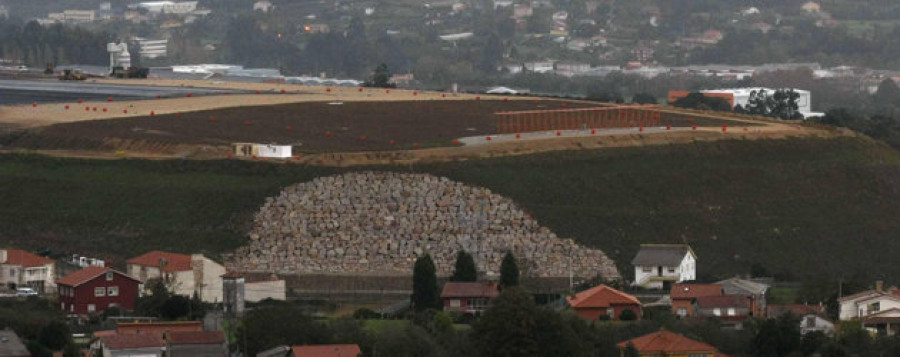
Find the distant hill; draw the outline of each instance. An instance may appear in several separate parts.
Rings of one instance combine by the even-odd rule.
[[[496,159],[410,166],[378,167],[384,170],[425,172],[488,188],[510,198],[557,234],[603,250],[618,264],[623,275],[630,276],[628,264],[641,242],[689,242],[699,255],[699,277],[712,278],[748,273],[754,262],[781,277],[805,280],[841,275],[869,278],[900,275],[900,262],[895,256],[900,249],[900,219],[900,151],[865,138],[842,137],[831,139],[724,141],[678,145],[560,152]],[[0,155],[0,241],[23,247],[102,256],[121,263],[125,257],[151,249],[165,249],[186,252],[203,251],[213,255],[231,250],[245,243],[244,235],[254,212],[262,205],[265,197],[276,195],[282,187],[321,176],[356,170],[227,160],[215,161],[78,160],[15,154]]]

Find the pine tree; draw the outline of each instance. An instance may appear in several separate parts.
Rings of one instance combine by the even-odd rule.
[[[510,287],[519,286],[519,275],[520,273],[515,258],[511,252],[507,252],[501,263],[500,272],[500,288],[503,289]]]
[[[457,255],[453,274],[450,278],[450,281],[469,282],[477,281],[477,269],[473,257],[465,251],[460,251]]]
[[[437,308],[439,305],[439,298],[436,274],[436,268],[430,255],[426,254],[416,260],[414,265],[413,280],[413,289],[412,302],[413,306],[416,311],[423,311],[430,308]]]

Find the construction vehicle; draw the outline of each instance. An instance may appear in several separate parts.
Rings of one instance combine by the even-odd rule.
[[[110,77],[117,78],[147,78],[149,72],[149,68],[137,67],[129,67],[127,70],[122,67],[114,67],[111,73],[110,72]]]
[[[62,73],[58,78],[61,80],[84,80],[88,77],[86,75],[77,70],[65,69]]]

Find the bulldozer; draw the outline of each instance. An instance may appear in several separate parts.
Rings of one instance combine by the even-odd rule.
[[[61,80],[84,80],[88,77],[87,76],[79,71],[75,71],[70,69],[65,69],[62,73],[58,78]]]

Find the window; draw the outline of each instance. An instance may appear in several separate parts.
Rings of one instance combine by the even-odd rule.
[[[615,314],[614,308],[607,308],[606,313],[611,319],[614,318]]]
[[[12,277],[15,277],[16,272],[15,269],[10,269],[10,273],[8,274]]]
[[[103,287],[99,287],[95,288],[95,295],[96,297],[100,297],[105,296],[106,289]]]
[[[735,308],[732,308],[730,306],[727,310],[727,315],[730,316],[734,316],[736,315],[736,311]]]
[[[880,311],[880,302],[876,302],[869,305],[869,313]]]
[[[74,312],[74,304],[70,304],[72,305],[69,305],[69,308],[70,312]]]
[[[705,353],[692,353],[687,355],[689,356],[687,357],[705,357],[709,356]]]
[[[814,316],[810,316],[806,317],[806,327],[809,328],[815,328],[816,326],[816,317]]]
[[[487,299],[485,298],[469,298],[466,303],[468,309],[478,310],[482,310],[486,308],[487,306]]]
[[[460,306],[461,301],[458,299],[451,299],[450,302],[450,307],[457,308],[461,307]]]
[[[676,272],[676,268],[674,267],[668,267],[668,273],[674,274]]]
[[[61,310],[65,311],[65,304],[64,302],[59,304],[61,304]]]
[[[721,309],[719,308],[714,308],[713,311],[713,315],[717,316],[721,316]]]
[[[686,308],[681,307],[683,308],[677,308],[676,314],[679,316],[687,316],[687,312]]]
[[[652,273],[652,267],[648,267],[644,266],[646,267],[642,267],[642,272],[645,273]]]
[[[107,272],[106,275],[106,281],[112,281],[113,279],[113,272]]]
[[[119,295],[119,291],[117,286],[112,286],[107,288],[107,295],[110,296],[117,296]]]
[[[87,307],[87,311],[90,312],[95,312],[96,310],[96,306],[93,304],[88,304]]]

